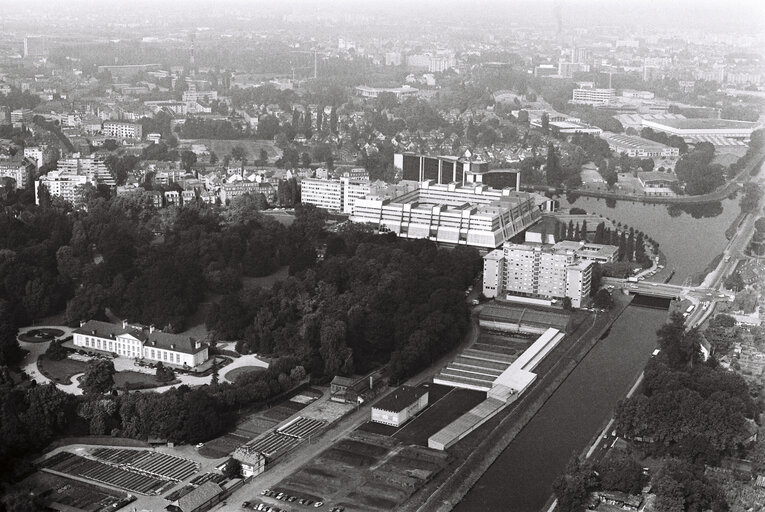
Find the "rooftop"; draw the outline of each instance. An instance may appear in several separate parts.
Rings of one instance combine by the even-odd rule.
[[[222,493],[223,489],[216,483],[208,481],[182,497],[177,501],[178,507],[184,512],[189,512],[193,511]]]
[[[711,118],[693,118],[691,119],[664,119],[660,120],[654,119],[650,120],[651,122],[678,129],[725,129],[736,128],[740,129],[753,128],[757,125],[753,122],[740,121]]]
[[[428,393],[428,389],[423,387],[419,387],[401,386],[376,403],[372,408],[383,410],[397,412],[403,410],[424,395]]]

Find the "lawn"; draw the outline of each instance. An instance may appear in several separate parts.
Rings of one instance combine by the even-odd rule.
[[[259,277],[244,277],[242,280],[244,288],[248,290],[258,287],[266,289],[271,289],[276,282],[285,280],[289,277],[288,266],[284,266],[275,272],[267,276]]]
[[[145,389],[173,384],[179,382],[177,379],[169,382],[159,382],[154,374],[150,374],[131,371],[121,371],[114,374],[115,388],[125,388],[129,386],[130,389]]]
[[[229,381],[233,382],[240,376],[248,373],[263,372],[267,369],[262,367],[256,366],[243,366],[229,371],[223,376]]]
[[[228,155],[233,147],[239,145],[244,147],[247,153],[246,157],[248,162],[251,163],[258,159],[261,149],[267,150],[269,162],[273,162],[282,156],[283,152],[272,141],[264,140],[228,140],[206,139],[184,139],[180,142],[200,144],[204,144],[210,150],[214,151],[218,157],[222,160],[224,156]]]
[[[71,377],[77,374],[84,373],[89,365],[85,362],[67,358],[59,361],[49,360],[42,355],[38,360],[38,368],[41,373],[55,382],[65,384],[71,383]]]
[[[63,330],[52,328],[40,328],[27,331],[27,332],[18,336],[19,340],[27,342],[45,342],[64,335],[65,334]]]

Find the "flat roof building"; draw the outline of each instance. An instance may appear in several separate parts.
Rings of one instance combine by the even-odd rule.
[[[386,396],[373,405],[371,413],[371,421],[397,427],[401,426],[411,419],[428,405],[428,390],[422,386],[418,387],[402,386]]]
[[[624,153],[633,158],[675,158],[679,157],[679,148],[670,146],[639,137],[621,134],[611,133],[600,135],[608,144],[610,149],[620,154]]]
[[[599,105],[605,105],[610,103],[615,99],[616,95],[615,89],[609,88],[599,89],[601,88],[579,88],[573,90],[571,103],[574,104]]]
[[[734,139],[749,139],[753,131],[758,128],[758,124],[751,122],[709,118],[695,118],[691,119],[665,119],[661,120],[643,119],[642,126],[661,132],[682,137],[687,142],[701,142],[707,137],[718,137]]]
[[[607,251],[600,251],[594,247],[585,249],[585,244],[562,242],[550,247],[539,244],[517,244],[506,242],[503,247],[489,253],[484,259],[484,285],[483,292],[486,297],[499,297],[506,295],[509,301],[512,297],[528,298],[530,303],[550,304],[557,299],[569,298],[573,307],[579,308],[586,304],[589,299],[591,284],[593,262],[600,258],[605,261],[614,256]],[[582,257],[577,253],[582,250]]]
[[[356,200],[350,221],[371,224],[380,231],[391,231],[405,238],[423,238],[450,244],[494,248],[531,226],[541,218],[541,213],[530,194],[509,189],[496,190],[482,185],[435,184],[424,181],[419,188],[392,199],[382,199],[371,197]]]

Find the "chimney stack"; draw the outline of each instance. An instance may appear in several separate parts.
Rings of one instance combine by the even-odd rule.
[[[123,319],[122,321],[122,325],[123,329],[126,329],[128,325],[128,321],[127,319]]]
[[[82,320],[81,319],[79,326],[80,324],[80,328],[84,327],[84,326],[86,323],[86,321]]]
[[[149,333],[153,333],[155,329],[154,323],[153,325],[152,323],[149,327]]]

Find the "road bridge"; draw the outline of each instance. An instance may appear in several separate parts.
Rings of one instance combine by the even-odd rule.
[[[601,279],[603,285],[621,289],[626,293],[662,298],[673,299],[677,300],[688,299],[695,303],[702,302],[712,302],[731,301],[735,299],[735,295],[727,292],[722,292],[714,288],[699,286],[689,286],[668,284],[649,281],[642,281],[634,282],[624,279],[605,277]]]

